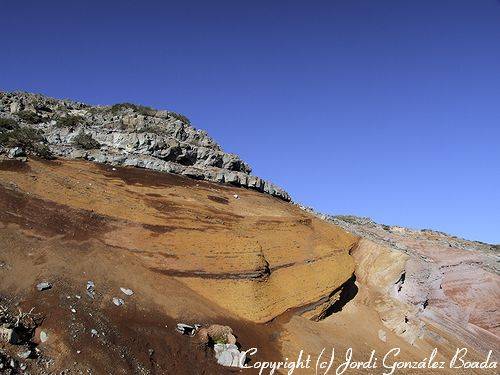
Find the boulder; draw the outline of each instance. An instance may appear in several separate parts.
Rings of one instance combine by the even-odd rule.
[[[11,158],[21,157],[26,155],[24,151],[21,147],[14,147],[8,150],[8,157]]]
[[[36,286],[39,291],[42,291],[47,290],[52,288],[52,284],[49,282],[42,282],[38,284]]]
[[[230,367],[240,367],[244,364],[246,359],[246,355],[244,352],[240,352],[237,346],[232,344],[215,344],[214,346],[215,356],[216,360],[217,358],[217,363],[223,366]]]

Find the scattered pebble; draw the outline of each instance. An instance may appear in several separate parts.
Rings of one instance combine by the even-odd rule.
[[[233,196],[235,199],[239,199],[239,196],[236,194],[235,194]]]
[[[87,294],[90,298],[94,299],[95,297],[95,285],[93,281],[88,281],[86,286]]]
[[[47,332],[46,332],[42,330],[41,332],[40,330],[40,341],[43,343],[47,341],[48,340],[48,336]]]
[[[18,354],[19,357],[23,359],[25,359],[29,358],[31,354],[31,350],[29,349],[24,351],[23,351],[19,353]]]
[[[124,304],[124,303],[123,299],[117,298],[118,297],[113,297],[113,302],[116,306],[120,306]]]
[[[120,289],[125,295],[130,296],[134,294],[134,293],[131,289],[120,287]]]
[[[72,307],[70,311],[73,313],[76,313],[76,310],[73,308]]]
[[[52,288],[52,284],[49,282],[42,282],[38,284],[36,286],[39,291],[42,291],[47,290]]]
[[[75,298],[80,299],[81,299],[81,296],[79,295],[75,295]]]
[[[91,329],[91,335],[94,336],[98,336],[98,331],[94,329]]]

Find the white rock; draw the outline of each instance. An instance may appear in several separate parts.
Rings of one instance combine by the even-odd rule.
[[[233,360],[233,354],[227,351],[224,351],[220,353],[217,359],[217,363],[223,366],[232,366]]]
[[[118,297],[113,297],[113,302],[116,306],[120,306],[124,304],[124,303],[123,299],[117,298]]]
[[[42,282],[38,284],[37,283],[37,288],[40,292],[41,291],[47,290],[52,288],[52,284],[48,282]]]
[[[134,292],[130,289],[122,287],[120,287],[120,289],[125,295],[130,296],[134,294]]]
[[[246,359],[246,355],[244,352],[240,352],[237,346],[233,344],[214,344],[215,357],[218,364],[229,367],[241,367],[240,364],[242,363],[244,364]]]
[[[225,344],[215,344],[214,346],[214,350],[216,354],[215,355],[216,359],[225,349]]]
[[[40,341],[43,343],[47,341],[49,337],[47,333],[48,332],[46,332],[42,330],[41,332],[40,330]]]

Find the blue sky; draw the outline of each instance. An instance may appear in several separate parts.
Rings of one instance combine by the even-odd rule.
[[[500,244],[500,3],[495,0],[448,0],[236,1],[123,1],[75,2],[49,1],[4,2],[0,25],[0,89],[31,91],[98,104],[128,101],[185,113],[197,127],[207,130],[226,150],[240,155],[254,167],[254,173],[286,187],[295,200],[327,213],[367,215],[382,223],[441,230],[467,238]]]

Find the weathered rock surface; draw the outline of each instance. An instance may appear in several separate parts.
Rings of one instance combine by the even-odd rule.
[[[130,166],[183,175],[188,177],[245,187],[267,193],[285,200],[290,200],[290,196],[280,187],[251,174],[251,167],[234,154],[224,152],[221,148],[205,131],[194,129],[186,118],[173,112],[158,110],[126,103],[113,106],[92,106],[68,100],[59,100],[36,94],[16,92],[14,93],[0,92],[0,118],[16,120],[22,127],[30,127],[41,131],[50,150],[55,155],[67,158],[79,158],[119,166]],[[76,143],[78,135],[83,133],[99,143],[98,147],[87,149]],[[22,149],[12,149],[4,151],[15,156],[24,154]]]
[[[351,216],[332,216],[317,214],[323,218],[362,238],[351,253],[355,260],[356,266],[355,276],[370,306],[375,308],[386,326],[410,343],[431,334],[436,338],[427,328],[431,325],[457,337],[480,352],[486,353],[491,349],[500,349],[500,279],[498,266],[500,258],[497,246],[453,237],[441,232],[426,230],[414,230],[397,226],[380,225],[367,218],[362,218]]]

